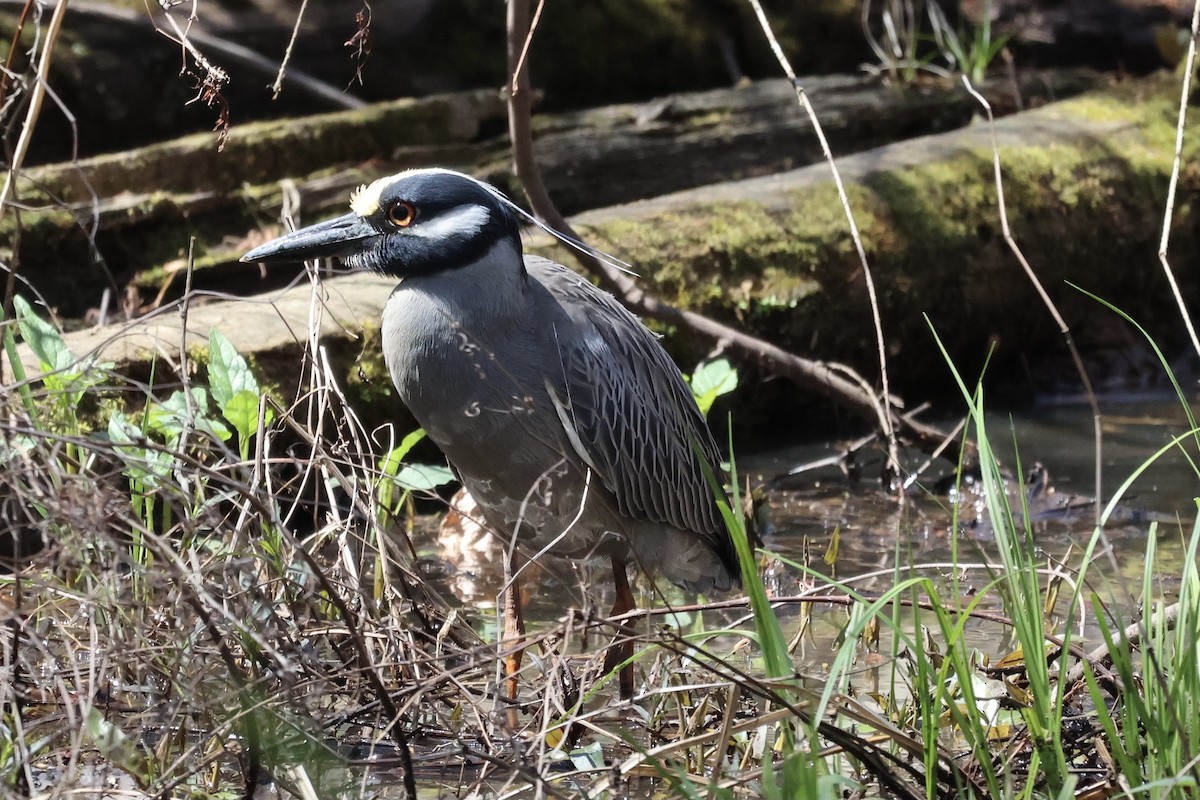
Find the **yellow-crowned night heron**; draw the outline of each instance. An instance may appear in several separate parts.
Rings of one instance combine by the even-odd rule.
[[[627,559],[695,592],[730,588],[740,581],[734,548],[722,521],[707,474],[719,475],[719,451],[678,369],[649,330],[609,295],[565,267],[541,257],[523,255],[516,207],[495,188],[461,173],[425,168],[382,178],[355,192],[347,215],[291,233],[246,253],[245,262],[297,261],[337,255],[351,267],[391,275],[398,281],[382,313],[384,358],[399,395],[447,458],[479,505],[489,525],[531,549],[573,558],[610,557],[617,591],[614,615],[634,608],[626,571]],[[632,655],[632,644],[610,648],[606,669]],[[516,634],[517,594],[513,586],[506,599]],[[622,695],[632,694],[632,671],[622,670]]]

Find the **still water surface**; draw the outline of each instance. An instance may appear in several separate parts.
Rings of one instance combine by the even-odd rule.
[[[968,490],[955,508],[952,465],[939,461],[919,476],[903,505],[881,489],[882,452],[867,447],[857,461],[859,480],[850,480],[838,467],[824,467],[773,482],[767,496],[765,545],[772,553],[809,564],[840,578],[916,565],[995,560],[994,538],[982,499]],[[1149,531],[1156,529],[1162,573],[1177,572],[1183,540],[1194,518],[1200,479],[1179,447],[1167,452],[1126,487],[1131,476],[1158,450],[1188,429],[1179,404],[1164,400],[1104,405],[1101,486],[1104,504],[1124,488],[1105,531],[1114,559],[1137,583]],[[988,432],[1005,468],[1019,475],[1040,465],[1044,489],[1026,491],[1036,540],[1046,557],[1057,558],[1086,545],[1094,530],[1095,447],[1093,417],[1085,405],[1046,405],[1025,413],[989,417]],[[445,579],[448,594],[488,616],[501,585],[500,559],[493,550],[459,542],[438,541],[432,533],[423,544],[431,567]],[[604,564],[576,565],[552,560],[527,580],[530,619],[557,620],[567,607],[593,606],[603,612],[611,600],[602,588],[612,582]],[[739,470],[760,482],[842,451],[843,442],[791,446],[772,452],[740,455]],[[804,576],[788,568],[772,572],[779,594],[798,592]],[[855,587],[868,592],[892,585],[892,573]],[[837,559],[830,567],[821,561],[836,531],[838,538]],[[914,452],[907,467],[915,470],[926,459]],[[1013,507],[1019,515],[1018,481],[1013,479]],[[684,602],[688,598],[664,589],[671,602]],[[1196,443],[1184,445],[1199,464]]]

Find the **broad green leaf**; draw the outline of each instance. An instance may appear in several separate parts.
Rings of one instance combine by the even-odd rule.
[[[224,335],[214,328],[210,332],[209,386],[213,398],[221,412],[229,419],[226,407],[239,392],[248,391],[257,397],[260,391],[258,383],[247,362],[237,351]]]
[[[720,358],[699,365],[693,374],[690,382],[691,390],[702,413],[707,415],[717,397],[733,391],[738,385],[737,371],[727,359]]]
[[[448,467],[440,465],[406,464],[399,470],[394,480],[403,487],[411,491],[429,491],[455,480],[454,474]]]
[[[245,389],[240,389],[229,398],[222,409],[223,416],[234,428],[243,442],[247,440],[257,432],[258,428],[259,398],[258,392]],[[265,424],[269,424],[273,418],[273,412],[268,406],[265,410]]]
[[[126,774],[136,776],[142,781],[152,783],[159,770],[158,765],[140,741],[129,736],[111,717],[107,711],[93,705],[86,714],[85,727],[92,746],[99,755],[109,763],[119,765]]]
[[[0,444],[0,467],[5,466],[11,458],[29,453],[36,447],[36,440],[29,435],[9,433]]]
[[[88,734],[94,746],[105,756],[112,757],[129,755],[127,751],[132,748],[131,740],[117,725],[113,724],[101,709],[94,706],[89,710],[86,720],[86,726]]]
[[[107,431],[108,437],[124,460],[126,474],[134,481],[142,483],[148,488],[153,488],[158,486],[162,478],[169,474],[174,462],[173,454],[161,448],[145,446],[146,438],[142,430],[118,411],[110,419]]]
[[[44,370],[64,370],[75,364],[76,360],[67,348],[61,335],[54,326],[39,317],[27,301],[19,295],[13,298],[14,306],[22,338],[38,358]]]
[[[146,420],[147,429],[164,437],[173,447],[189,420],[189,411],[186,395],[181,391],[176,391],[162,403],[154,404],[147,409]],[[227,441],[233,433],[220,419],[209,416],[208,392],[202,387],[192,387],[190,393],[195,417],[191,421],[191,427],[196,430],[205,432],[222,441]]]
[[[391,493],[388,487],[392,483],[410,491],[429,491],[455,480],[455,476],[449,468],[443,465],[405,464],[403,460],[415,445],[426,436],[425,430],[418,428],[405,436],[400,444],[379,460],[379,469],[382,477],[379,493],[381,501],[386,505],[390,504]]]
[[[114,444],[123,445],[128,445],[144,437],[139,427],[132,422],[122,413],[118,411],[113,413],[110,418],[107,431],[109,440]]]

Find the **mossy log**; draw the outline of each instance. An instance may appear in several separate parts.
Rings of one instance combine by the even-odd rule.
[[[992,164],[992,128],[979,123],[965,129],[890,145],[838,160],[879,292],[893,386],[911,401],[954,391],[949,369],[934,340],[937,334],[957,367],[971,380],[991,353],[993,379],[1022,395],[1039,388],[1013,378],[1045,352],[1064,364],[1062,339],[1001,235]],[[589,240],[639,267],[649,290],[671,303],[709,313],[806,356],[849,363],[871,378],[877,361],[862,272],[827,165],[819,164],[778,174],[709,186],[578,215],[572,220]],[[1112,301],[1170,341],[1181,328],[1155,255],[1174,145],[1175,83],[1163,81],[1125,85],[1000,120],[995,128],[1013,234],[1085,348],[1112,340],[1117,318],[1067,281]],[[257,353],[260,365],[275,363],[274,381],[294,380],[296,356],[308,309],[307,288],[299,288],[286,315],[261,298],[195,307],[188,322],[198,338],[219,325],[244,352]],[[341,365],[365,401],[388,394],[377,346],[350,343],[341,325],[373,331],[390,282],[367,275],[330,280],[328,296],[348,299],[329,331],[333,348],[349,359]],[[104,357],[125,363],[180,340],[178,329],[139,340],[118,328],[75,334],[76,353],[110,342]],[[1194,218],[1200,173],[1183,171],[1173,222],[1172,259],[1181,266],[1195,262],[1200,241]],[[668,336],[668,343],[685,364],[713,345]],[[530,250],[570,259],[546,237],[529,241]],[[1187,297],[1194,302],[1198,283],[1193,270],[1179,271]],[[289,351],[282,359],[263,351],[266,342]],[[396,413],[393,401],[372,406],[381,415]],[[1192,162],[1197,148],[1189,143],[1184,163]],[[377,377],[364,385],[359,373]],[[366,361],[350,365],[361,351]]]
[[[23,202],[46,210],[8,216],[0,233],[0,251],[21,224],[17,264],[45,297],[67,317],[98,306],[105,288],[115,297],[128,297],[129,284],[137,290],[135,305],[144,307],[178,295],[183,260],[190,252],[197,270],[197,287],[240,293],[263,289],[235,259],[259,227],[271,229],[285,199],[303,198],[304,217],[310,220],[342,210],[352,188],[375,177],[415,166],[444,165],[471,171],[512,190],[503,100],[498,91],[478,91],[372,105],[364,109],[235,127],[220,153],[210,135],[196,135],[131,151],[29,170],[19,185]],[[536,120],[538,155],[548,186],[562,208],[571,213],[725,180],[776,172],[817,160],[821,154],[787,81],[766,81],[740,88],[674,96],[650,103],[540,116]],[[965,125],[974,111],[973,101],[959,88],[941,83],[899,88],[848,77],[814,78],[806,84],[821,112],[825,132],[843,154],[884,142]],[[1067,72],[1026,77],[1019,88],[1025,102],[1075,93],[1096,82],[1094,73]],[[1011,109],[1014,90],[1006,83],[985,88],[991,103]]]

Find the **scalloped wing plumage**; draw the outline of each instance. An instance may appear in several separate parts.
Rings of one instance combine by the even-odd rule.
[[[623,515],[661,523],[702,536],[736,577],[736,560],[705,472],[705,465],[718,480],[721,458],[713,437],[678,369],[649,330],[615,299],[559,264],[529,256],[526,268],[559,299],[575,327],[570,336],[557,337],[562,371],[547,385],[571,445],[613,495]]]

